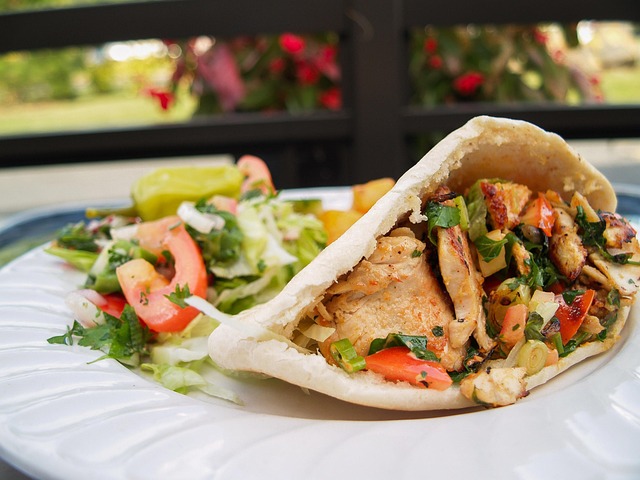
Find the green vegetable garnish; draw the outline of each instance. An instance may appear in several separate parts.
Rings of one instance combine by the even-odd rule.
[[[545,365],[549,350],[543,342],[539,340],[527,340],[518,353],[516,361],[517,366],[524,367],[526,371],[526,375],[532,375],[538,373]]]
[[[135,209],[140,217],[145,221],[152,220],[175,214],[179,205],[184,201],[196,201],[202,198],[208,198],[216,194],[235,198],[239,196],[243,177],[238,168],[232,165],[220,165],[207,167],[182,167],[160,168],[142,177],[133,184],[131,194]]]
[[[334,342],[330,346],[330,351],[332,356],[339,366],[349,373],[353,373],[366,368],[366,363],[364,358],[358,355],[354,347],[348,338],[345,338]]]
[[[427,349],[427,342],[428,340],[426,336],[412,335],[408,335],[397,333],[389,333],[386,338],[380,338],[374,339],[371,343],[368,354],[371,355],[381,350],[393,347],[402,346],[406,347],[419,359],[434,361],[439,361],[438,357],[431,351]]]
[[[483,194],[480,185],[480,181],[476,181],[473,186],[469,189],[465,202],[468,211],[469,223],[469,229],[468,231],[470,240],[473,242],[479,237],[485,235],[488,231],[486,225],[486,219],[488,212]]]
[[[501,253],[502,249],[508,242],[508,238],[503,238],[500,240],[493,240],[485,234],[477,238],[474,242],[479,254],[480,254],[485,262],[489,262],[497,257]]]
[[[425,213],[427,217],[428,231],[429,238],[435,246],[437,243],[436,238],[433,231],[434,227],[449,228],[460,224],[461,214],[460,210],[457,207],[444,205],[437,202],[428,202],[425,209]]]
[[[111,315],[103,313],[106,322],[92,327],[85,327],[75,320],[72,327],[67,329],[65,334],[52,337],[47,340],[49,344],[60,344],[73,345],[75,337],[79,337],[78,345],[105,352],[105,355],[97,359],[112,358],[126,365],[138,366],[140,360],[140,356],[146,354],[146,346],[151,336],[149,329],[141,323],[131,305],[126,305],[119,319]]]
[[[606,248],[606,240],[603,235],[606,229],[606,222],[602,220],[595,222],[588,222],[583,206],[577,206],[577,212],[575,221],[579,228],[579,233],[585,246],[590,246],[595,247],[598,251],[606,260],[619,264],[627,264],[640,265],[640,262],[634,262],[629,259],[634,255],[631,253],[623,253],[615,255],[610,254]]]

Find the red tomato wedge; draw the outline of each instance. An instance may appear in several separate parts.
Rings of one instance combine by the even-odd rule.
[[[200,312],[193,307],[182,308],[165,297],[175,291],[178,286],[181,290],[188,286],[192,295],[206,296],[207,280],[206,269],[198,246],[181,224],[165,233],[163,243],[164,248],[169,250],[175,261],[175,274],[171,280],[158,273],[150,263],[143,259],[135,259],[124,264],[116,269],[116,273],[128,303],[132,305],[139,318],[152,330],[158,332],[166,332],[179,331],[185,328],[194,317]]]
[[[538,198],[534,200],[521,217],[521,222],[541,229],[548,238],[552,235],[552,229],[555,222],[555,215],[552,206],[543,193],[538,193]]]
[[[111,294],[101,294],[91,289],[83,289],[75,291],[76,293],[93,304],[97,308],[103,312],[115,317],[120,318],[127,302],[123,296],[117,293]],[[91,319],[92,322],[97,319]]]
[[[570,305],[566,303],[562,295],[556,295],[555,300],[559,305],[558,309],[555,314],[560,323],[560,332],[563,345],[565,345],[576,333],[584,320],[593,301],[595,296],[595,290],[588,290],[583,294],[577,295]]]
[[[436,362],[419,359],[406,347],[399,346],[381,350],[365,358],[367,369],[382,375],[388,380],[395,381],[405,381],[414,385],[423,386],[425,385],[432,389],[439,390],[445,390],[452,384],[452,380],[443,366]]]
[[[524,304],[516,304],[507,308],[502,324],[499,336],[500,341],[510,348],[512,348],[524,335],[524,331],[526,324],[528,313],[528,307]]]
[[[275,193],[275,188],[273,184],[272,177],[268,167],[262,159],[251,155],[244,155],[238,160],[236,165],[245,178],[240,190],[244,193],[251,190],[257,189],[266,195]]]
[[[126,304],[126,300],[124,299],[122,295],[116,294],[102,294],[104,302],[95,306],[99,307],[98,308],[108,314],[118,318],[122,315],[122,312]]]

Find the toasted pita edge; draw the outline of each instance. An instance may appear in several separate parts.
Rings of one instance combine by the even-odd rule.
[[[270,301],[238,314],[239,319],[260,324],[284,335],[292,333],[304,311],[318,300],[330,285],[374,251],[377,237],[389,232],[400,219],[420,220],[423,199],[444,183],[460,193],[478,178],[504,178],[525,184],[537,191],[555,190],[568,198],[575,191],[581,192],[596,209],[615,211],[616,197],[613,188],[603,175],[583,159],[559,136],[522,121],[482,116],[473,119],[447,136],[401,177],[393,188],[375,204],[373,208],[293,278],[280,294]],[[367,372],[350,375],[339,368],[331,365],[319,354],[305,354],[274,340],[258,342],[227,326],[219,326],[209,338],[209,353],[214,362],[226,369],[258,372],[353,403],[387,409],[415,411],[462,408],[475,405],[460,393],[457,384],[442,392],[386,381],[377,375]],[[588,344],[585,350],[578,349],[555,367],[547,367],[527,381],[529,389],[542,384],[586,357],[602,352],[606,344],[596,345]]]

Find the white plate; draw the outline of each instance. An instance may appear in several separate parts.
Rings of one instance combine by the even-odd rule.
[[[339,479],[488,478],[496,479],[601,478],[631,479],[640,477],[640,344],[638,309],[634,308],[621,340],[611,351],[583,363],[541,387],[513,406],[497,409],[429,413],[425,415],[391,412],[354,406],[272,380],[241,381],[223,377],[219,380],[237,391],[246,404],[242,407],[218,400],[178,395],[109,360],[90,363],[101,354],[85,348],[48,344],[46,338],[64,333],[73,320],[64,303],[65,293],[81,284],[85,278],[38,248],[0,270],[0,456],[34,477],[45,479],[250,479],[254,478]],[[338,195],[336,206],[344,199]]]

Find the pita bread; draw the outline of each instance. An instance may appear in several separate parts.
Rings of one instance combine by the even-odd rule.
[[[304,311],[316,302],[339,277],[351,271],[363,258],[367,258],[376,248],[376,239],[392,230],[399,220],[409,220],[416,223],[424,219],[421,212],[426,198],[441,185],[448,185],[453,191],[462,192],[480,178],[503,178],[527,185],[533,191],[555,190],[569,200],[574,190],[582,193],[594,208],[614,212],[616,207],[616,197],[612,187],[605,177],[573,151],[562,138],[526,122],[482,116],[475,118],[446,137],[400,178],[392,189],[373,206],[371,210],[297,275],[273,300],[237,315],[237,320],[256,323],[284,336],[291,336]],[[414,410],[456,409],[476,405],[461,393],[457,383],[443,391],[415,387],[405,382],[393,383],[372,372],[362,371],[352,374],[328,363],[322,355],[303,353],[284,342],[276,340],[257,341],[248,334],[222,324],[209,338],[209,353],[214,362],[225,369],[258,372],[353,403],[387,409]],[[575,352],[527,379],[526,388],[532,388],[545,382],[584,358],[608,349],[616,340],[629,312],[627,307],[619,317],[615,333],[603,342],[592,342],[578,348]]]

